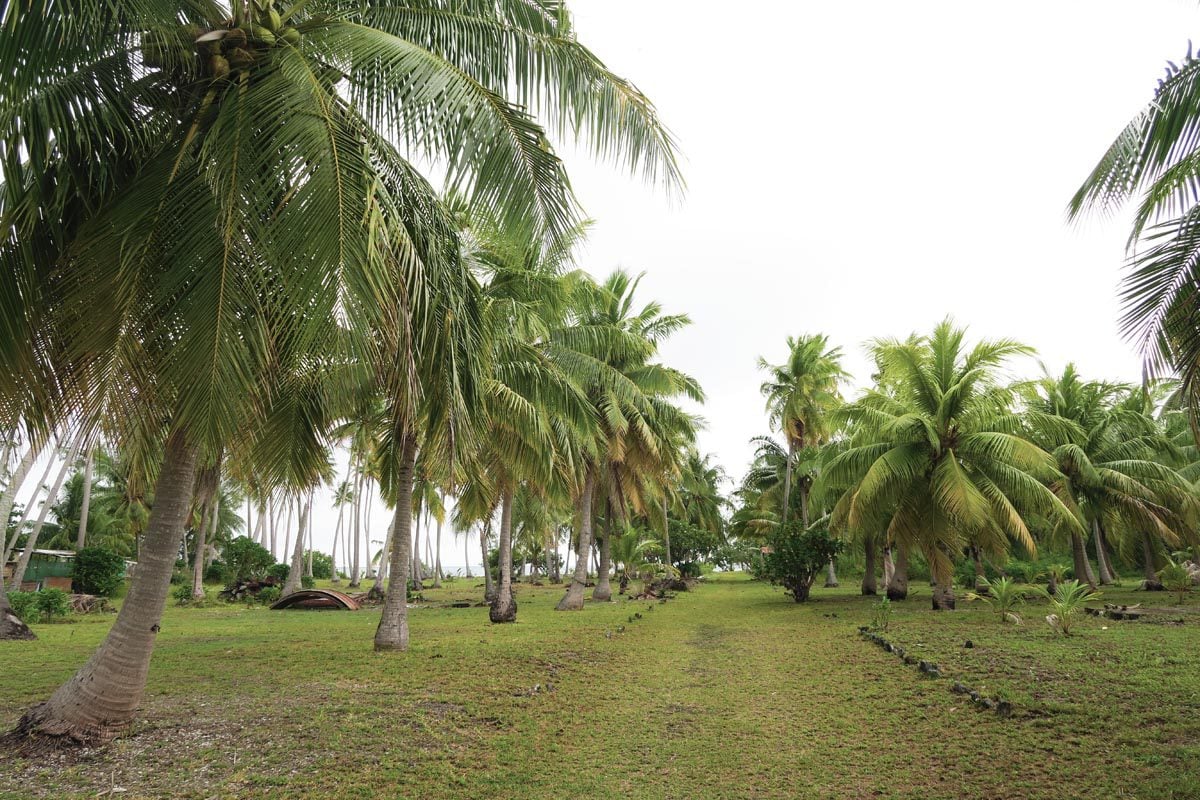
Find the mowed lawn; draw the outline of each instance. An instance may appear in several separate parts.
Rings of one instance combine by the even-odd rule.
[[[917,585],[913,600],[897,605],[889,638],[940,666],[943,678],[930,679],[857,635],[875,603],[849,588],[814,591],[814,602],[797,606],[776,589],[735,576],[719,576],[665,604],[623,600],[571,614],[553,612],[561,588],[520,586],[518,624],[490,626],[485,608],[422,608],[411,611],[413,648],[405,655],[375,655],[370,646],[378,612],[275,612],[237,607],[168,610],[155,654],[142,720],[128,737],[103,750],[48,763],[6,758],[0,771],[0,798],[54,797],[333,798],[908,798],[1200,798],[1200,622],[1190,608],[1165,615],[1162,622],[1109,622],[1088,617],[1072,639],[1052,637],[1040,607],[1030,607],[1025,626],[1001,626],[983,606],[965,604],[955,613],[928,612],[929,588]],[[0,644],[0,726],[11,727],[26,706],[43,698],[87,657],[109,625],[107,621],[37,626],[39,642]],[[1015,703],[1014,717],[1004,720],[949,691],[955,680]],[[475,582],[462,581],[426,597],[440,601],[477,598]],[[1170,605],[1170,597],[1118,591],[1106,599]]]

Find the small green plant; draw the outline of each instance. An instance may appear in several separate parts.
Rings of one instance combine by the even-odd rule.
[[[257,594],[256,601],[263,605],[271,605],[280,599],[282,590],[277,586],[268,586],[261,589]]]
[[[1060,563],[1055,563],[1046,567],[1043,573],[1047,579],[1048,583],[1046,589],[1052,595],[1057,593],[1058,588],[1065,580],[1070,571],[1070,567]]]
[[[1051,594],[1047,590],[1039,588],[1040,593],[1049,600],[1051,612],[1046,618],[1052,630],[1065,636],[1070,636],[1073,624],[1084,604],[1100,598],[1101,594],[1092,590],[1090,585],[1074,580],[1061,583],[1056,594]]]
[[[27,624],[37,621],[37,597],[35,592],[13,591],[7,593],[9,604],[14,614]]]
[[[172,597],[178,605],[182,606],[187,605],[192,605],[194,600],[193,595],[192,586],[190,582],[177,584],[172,591]]]
[[[49,621],[66,617],[70,611],[70,604],[67,593],[59,589],[50,588],[35,593],[36,601],[35,607],[38,615],[42,621]]]
[[[1192,590],[1192,580],[1191,575],[1185,566],[1178,561],[1170,560],[1167,566],[1160,570],[1157,574],[1164,588],[1168,591],[1176,593],[1180,604],[1184,602],[1185,595]]]
[[[1023,620],[1018,610],[1026,601],[1025,591],[1011,579],[1006,577],[991,580],[980,578],[980,587],[988,590],[989,594],[985,595],[972,592],[968,593],[966,598],[970,601],[979,600],[987,604],[999,615],[1002,622],[1011,622],[1015,624],[1022,624]]]
[[[876,631],[885,632],[889,630],[893,614],[891,602],[889,598],[885,597],[873,606],[871,624],[871,628]]]

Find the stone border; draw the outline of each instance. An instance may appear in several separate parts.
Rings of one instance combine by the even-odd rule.
[[[907,653],[904,647],[892,643],[879,633],[871,631],[868,626],[861,626],[857,629],[862,637],[874,643],[886,652],[894,654],[907,665],[916,665],[920,673],[930,678],[942,678],[939,666],[933,662],[919,659]],[[957,681],[951,687],[950,691],[956,694],[968,696],[973,704],[980,709],[993,711],[1002,718],[1012,717],[1013,707],[1011,702],[998,698],[987,697]]]

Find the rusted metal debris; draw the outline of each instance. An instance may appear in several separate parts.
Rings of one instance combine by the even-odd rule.
[[[360,610],[360,603],[350,596],[339,591],[327,589],[302,589],[282,598],[271,606],[272,610],[288,609],[290,608],[308,610]]]

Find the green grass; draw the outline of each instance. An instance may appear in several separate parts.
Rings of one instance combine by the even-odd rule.
[[[872,601],[849,588],[814,591],[814,602],[797,606],[776,589],[733,576],[715,576],[707,584],[666,604],[624,601],[587,607],[581,614],[555,613],[559,587],[520,587],[518,624],[492,627],[485,608],[412,610],[412,649],[404,655],[375,655],[370,644],[378,612],[275,612],[237,607],[169,608],[155,655],[142,718],[130,735],[104,750],[57,763],[6,759],[0,775],[0,798],[91,797],[116,785],[126,797],[335,798],[740,798],[1169,798],[1200,797],[1200,623],[1189,613],[1181,626],[1085,619],[1071,639],[1053,637],[1036,604],[1026,609],[1024,626],[1003,625],[980,603],[939,615],[928,611],[929,588],[917,587],[914,600],[896,605],[889,638],[941,667],[944,678],[930,679],[859,637],[856,629],[870,621]],[[10,727],[25,707],[45,697],[89,655],[112,617],[37,627],[39,642],[0,645],[0,725]],[[948,691],[954,681],[1013,700],[1017,713],[1006,721]],[[475,599],[475,582],[461,581],[425,596],[431,600]],[[1109,592],[1105,600],[1169,604],[1168,596]]]

